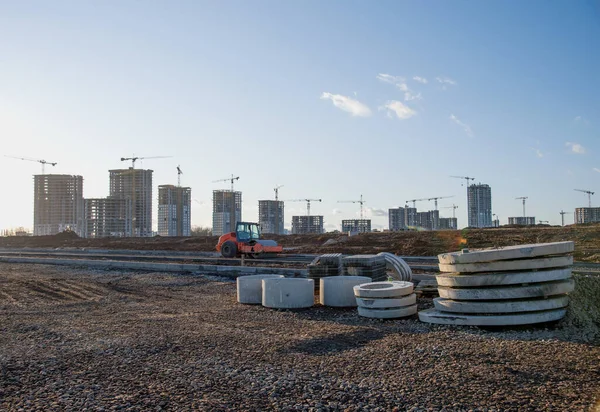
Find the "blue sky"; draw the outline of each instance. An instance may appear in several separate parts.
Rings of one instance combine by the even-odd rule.
[[[211,182],[234,174],[241,177],[235,187],[243,192],[243,219],[257,220],[257,200],[273,198],[273,186],[281,183],[280,199],[323,198],[311,206],[311,213],[324,215],[327,229],[339,228],[341,219],[356,217],[359,205],[336,203],[365,196],[374,227],[387,228],[386,211],[416,197],[456,196],[440,201],[440,208],[456,204],[460,227],[466,226],[466,188],[449,175],[471,176],[492,187],[493,210],[505,224],[508,216],[521,216],[521,202],[514,197],[528,196],[527,214],[558,225],[561,211],[587,205],[587,196],[572,189],[599,191],[592,203],[600,205],[600,3],[596,1],[413,1],[252,1],[0,2],[0,135],[2,139],[0,169],[5,196],[0,204],[0,229],[32,225],[33,174],[40,172],[40,165],[3,156],[24,156],[58,162],[51,172],[83,175],[85,197],[99,197],[108,195],[108,169],[127,166],[118,159],[127,156],[174,156],[137,163],[139,167],[154,169],[155,184],[177,183],[176,165],[182,165],[182,183],[193,188],[192,223],[210,227],[212,190],[230,186]],[[286,203],[286,226],[290,226],[291,215],[305,213],[305,203]],[[421,202],[419,209],[433,208],[433,202]],[[442,209],[442,215],[451,216],[452,209]]]

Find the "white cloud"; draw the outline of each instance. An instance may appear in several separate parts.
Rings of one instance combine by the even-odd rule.
[[[600,173],[600,168],[593,168],[593,170],[599,173]]]
[[[396,85],[400,83],[404,83],[405,81],[404,77],[390,75],[388,74],[383,74],[381,73],[377,75],[377,79],[384,82]]]
[[[535,151],[536,155],[538,158],[542,158],[544,157],[544,153],[539,149],[533,148],[534,147],[530,148]]]
[[[463,128],[466,134],[470,137],[474,137],[473,131],[472,131],[471,127],[463,122],[459,119],[453,114],[451,114],[449,118],[455,123]]]
[[[358,101],[346,96],[323,92],[320,98],[327,100],[331,100],[334,106],[342,110],[350,113],[354,116],[367,117],[371,115],[371,111],[368,106]]]
[[[423,100],[422,99],[421,93],[416,94],[416,95],[409,91],[410,92],[405,92],[404,97],[405,97],[405,101],[419,100]]]
[[[337,215],[342,213],[342,211],[336,208],[335,207],[332,211],[332,215]]]
[[[436,80],[440,83],[444,85],[457,85],[457,82],[454,80],[444,76],[440,77],[436,77]]]
[[[565,145],[570,148],[571,152],[577,154],[585,154],[586,150],[582,145],[577,143],[571,142],[566,142]]]
[[[387,102],[384,106],[380,107],[379,110],[386,110],[387,108],[387,113],[388,117],[393,118],[392,112],[400,119],[408,119],[414,116],[418,113],[406,105],[399,101],[392,100]]]
[[[414,76],[413,79],[414,80],[417,82],[424,84],[427,84],[428,82],[429,81],[425,78],[418,76]]]
[[[388,216],[388,212],[382,209],[380,209],[368,208],[372,216]]]

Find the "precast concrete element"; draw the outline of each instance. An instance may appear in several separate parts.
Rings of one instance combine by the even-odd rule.
[[[558,281],[539,283],[521,286],[495,287],[469,288],[459,289],[460,288],[438,287],[439,297],[456,300],[505,300],[554,296],[568,293],[574,291],[574,281],[570,279]]]
[[[491,286],[510,285],[545,282],[567,279],[571,277],[571,268],[556,269],[535,271],[519,272],[496,272],[481,274],[462,274],[456,273],[436,275],[437,284],[440,286],[455,287],[470,287]]]
[[[412,293],[412,294],[404,296],[397,298],[355,298],[356,303],[359,307],[375,309],[380,309],[395,308],[409,306],[416,304],[416,294]]]
[[[199,274],[206,274],[231,278],[236,278],[243,275],[253,275],[259,273],[265,273],[284,274],[290,276],[306,276],[307,272],[305,269],[277,268],[252,267],[242,266],[205,265],[191,264],[159,263],[155,262],[143,262],[112,260],[65,259],[40,258],[18,257],[0,257],[0,262],[9,263],[38,264],[48,264],[53,265],[86,267],[106,269],[127,270],[135,270],[157,272],[192,273]]]
[[[557,268],[571,266],[573,262],[572,256],[555,257],[513,260],[459,264],[439,264],[439,268],[441,272],[450,272],[467,273],[486,272],[509,271],[534,270],[538,269]]]
[[[362,298],[388,298],[404,296],[413,293],[414,284],[410,282],[396,281],[394,282],[376,282],[363,284],[354,286],[354,296]]]
[[[402,281],[412,281],[412,271],[408,264],[404,260],[398,256],[391,253],[386,252],[382,252],[377,255],[385,257],[386,267],[388,270],[392,270],[395,274],[395,279]]]
[[[545,299],[524,300],[488,301],[459,301],[442,298],[434,298],[434,305],[436,310],[444,312],[469,313],[478,314],[499,313],[506,314],[518,312],[528,312],[552,310],[567,307],[569,302],[569,297],[565,295],[561,295]]]
[[[435,309],[427,309],[418,313],[420,321],[431,323],[449,325],[489,326],[500,326],[523,325],[555,321],[563,318],[566,314],[566,308],[545,311],[533,312],[516,313],[500,315],[483,315],[465,314],[441,312]]]
[[[353,288],[358,285],[371,282],[371,278],[359,276],[333,276],[320,279],[320,302],[322,305],[336,307],[356,307],[357,303],[354,294]]]
[[[364,276],[369,277],[375,281],[383,281],[387,280],[386,267],[386,261],[383,256],[375,255],[355,255],[344,257],[342,260],[344,268],[344,274],[354,276]]]
[[[257,275],[251,275],[241,276],[237,278],[237,302],[245,304],[262,304],[262,280],[270,278],[283,278],[283,275],[265,274],[259,274]]]
[[[361,307],[358,307],[358,313],[360,316],[372,318],[385,319],[401,318],[413,315],[417,313],[417,304],[409,306],[386,309],[377,309]]]
[[[262,280],[262,305],[269,308],[286,309],[307,308],[313,306],[314,302],[314,280],[310,279],[287,278],[277,279],[271,278]]]
[[[438,255],[439,263],[444,264],[472,263],[498,261],[531,258],[542,256],[555,255],[561,255],[574,252],[574,242],[568,241],[566,242],[561,242],[538,244],[533,244],[512,246],[496,248],[476,249],[465,249],[459,252],[442,254]]]

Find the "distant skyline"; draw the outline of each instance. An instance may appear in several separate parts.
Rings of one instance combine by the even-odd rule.
[[[243,220],[258,220],[258,200],[275,198],[273,188],[280,184],[279,199],[322,198],[311,205],[311,214],[324,215],[326,230],[340,229],[342,219],[359,218],[360,205],[337,201],[365,199],[366,216],[373,219],[373,228],[388,228],[387,209],[402,206],[410,199],[455,196],[438,202],[441,216],[450,217],[455,203],[459,227],[467,226],[467,198],[465,182],[448,176],[468,176],[491,186],[493,211],[505,225],[509,216],[522,216],[521,196],[527,196],[527,214],[556,225],[561,223],[560,209],[570,212],[564,221],[572,224],[574,208],[588,206],[588,196],[573,189],[593,190],[592,206],[600,205],[600,3],[592,1],[552,2],[485,1],[374,2],[309,0],[302,2],[247,1],[112,2],[0,2],[0,35],[9,41],[0,42],[0,167],[4,195],[0,204],[0,229],[33,226],[33,177],[42,170],[39,164],[8,158],[12,156],[42,159],[59,164],[46,167],[46,173],[83,175],[85,197],[108,196],[108,170],[131,166],[120,157],[143,156],[173,156],[136,161],[136,168],[154,169],[154,199],[161,184],[177,184],[177,165],[183,170],[182,185],[192,187],[192,225],[212,226],[212,190],[231,188],[229,183],[211,183],[231,175],[240,176],[234,188],[243,192]],[[289,229],[292,215],[306,214],[305,202],[286,202],[285,225]],[[419,210],[433,210],[434,202],[417,202]],[[157,206],[153,212],[156,229]]]

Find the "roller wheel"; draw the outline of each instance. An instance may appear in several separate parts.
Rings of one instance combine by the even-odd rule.
[[[226,241],[221,247],[221,253],[223,257],[228,258],[232,258],[236,256],[237,252],[237,247],[235,243],[231,241]]]

